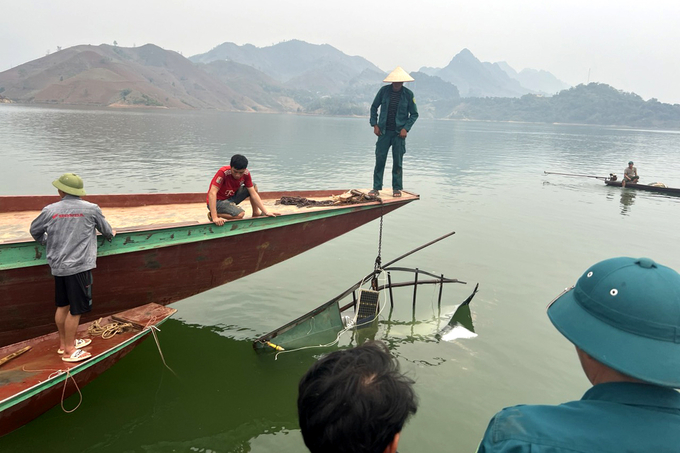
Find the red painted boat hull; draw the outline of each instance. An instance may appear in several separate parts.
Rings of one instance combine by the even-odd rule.
[[[61,403],[64,383],[60,385],[51,387],[35,396],[20,403],[2,412],[0,416],[0,436],[3,436],[21,427]],[[77,386],[81,389],[113,365],[148,337],[148,334],[125,348],[113,354],[106,360],[101,362],[74,376]],[[69,377],[66,386],[64,400],[77,392],[77,388]],[[66,407],[66,411],[74,408]]]
[[[57,351],[59,344],[59,334],[55,332],[15,344],[0,348],[0,358],[30,346],[29,350],[3,364],[0,370],[0,437],[5,435],[29,422],[54,407],[86,385],[105,371],[151,335],[146,326],[157,326],[174,314],[177,310],[156,304],[149,304],[118,313],[113,317],[102,318],[100,325],[104,326],[115,321],[130,322],[138,327],[115,335],[110,338],[92,337],[88,331],[89,324],[81,324],[78,329],[77,338],[88,338],[93,341],[83,349],[91,354],[91,358],[83,362],[71,363],[63,362]],[[72,403],[66,410],[74,410],[76,405]]]
[[[93,272],[93,311],[81,319],[85,322],[148,303],[168,304],[235,280],[286,260],[375,219],[417,198],[374,206],[370,208],[357,207],[346,213],[283,226],[214,239],[126,253],[98,257],[97,267]],[[47,264],[0,271],[0,347],[48,333],[54,329],[54,281]]]

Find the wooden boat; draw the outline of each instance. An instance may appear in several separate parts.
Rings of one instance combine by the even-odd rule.
[[[644,184],[639,184],[626,183],[625,188],[668,194],[673,195],[680,195],[680,188],[667,187],[664,185],[656,185],[652,184],[648,185]],[[618,187],[622,187],[622,181],[608,179],[604,181],[607,186]]]
[[[157,304],[147,304],[103,319],[100,324],[105,325],[115,320],[130,322],[135,326],[133,330],[118,334],[108,339],[93,337],[91,344],[83,349],[93,354],[90,359],[77,363],[66,363],[61,360],[61,355],[56,352],[59,346],[59,338],[57,332],[0,348],[0,358],[30,346],[30,350],[7,362],[0,366],[0,437],[22,426],[58,404],[83,387],[127,354],[142,341],[149,336],[151,326],[158,326],[177,311]],[[79,326],[78,338],[89,338],[87,331],[91,323]]]
[[[342,190],[273,192],[259,194],[268,209],[283,215],[275,217],[248,217],[219,227],[208,221],[204,193],[174,194],[97,195],[84,198],[99,205],[118,234],[111,243],[100,238],[97,267],[94,271],[94,307],[92,313],[83,317],[83,322],[152,302],[165,305],[232,281],[283,261],[345,233],[419,198],[416,194],[402,192],[402,197],[394,198],[386,190],[381,202],[375,201],[312,207],[275,206],[275,202],[283,197],[303,197],[313,201],[332,201]],[[58,201],[58,196],[0,196],[0,329],[0,347],[47,333],[53,329],[54,303],[54,282],[45,258],[45,249],[28,235],[30,223],[45,205]]]

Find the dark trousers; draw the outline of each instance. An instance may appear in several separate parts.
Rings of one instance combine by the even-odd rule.
[[[404,154],[406,153],[405,138],[400,138],[398,132],[394,131],[386,131],[377,138],[375,154],[376,158],[373,181],[373,189],[378,190],[382,190],[383,184],[383,177],[389,148],[392,147],[393,166],[392,169],[392,186],[393,190],[403,190],[403,184],[402,180],[403,174],[402,167]]]

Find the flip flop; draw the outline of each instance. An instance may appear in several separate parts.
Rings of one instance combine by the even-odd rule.
[[[212,216],[210,212],[209,213],[208,211],[207,216],[210,222],[213,222]]]
[[[396,190],[394,191],[393,192],[393,197],[401,197],[402,195],[402,194],[400,190]]]
[[[77,349],[72,353],[70,357],[62,357],[62,361],[67,362],[79,362],[87,359],[91,357],[91,353],[84,351],[80,349]]]
[[[91,344],[92,340],[90,339],[76,339],[75,342],[75,348],[77,349],[81,349]],[[64,349],[59,349],[58,348],[57,353],[61,355],[64,353]]]
[[[370,191],[369,190],[368,195],[373,196],[379,196],[379,191],[375,189],[374,189]]]

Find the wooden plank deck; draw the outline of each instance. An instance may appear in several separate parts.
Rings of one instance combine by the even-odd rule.
[[[174,224],[208,223],[207,208],[204,202],[194,203],[152,205],[133,207],[105,207],[101,210],[113,228],[117,230],[145,227],[149,228],[166,226]],[[32,241],[29,231],[31,222],[40,214],[40,210],[26,210],[28,211],[0,212],[0,243],[5,242],[26,240]],[[290,205],[274,205],[279,198],[267,198],[263,196],[262,200],[268,211],[276,212],[282,215],[291,214],[313,210],[322,210],[330,208],[325,206],[300,208]],[[245,219],[251,217],[252,212],[250,204],[247,200],[240,204],[246,211]],[[383,200],[393,199],[391,190],[383,190],[380,195]],[[308,199],[317,201],[330,200],[331,196],[326,197],[309,197]],[[412,194],[403,191],[403,198],[415,198]],[[358,189],[366,193],[371,189]],[[338,190],[338,194],[343,192]]]

